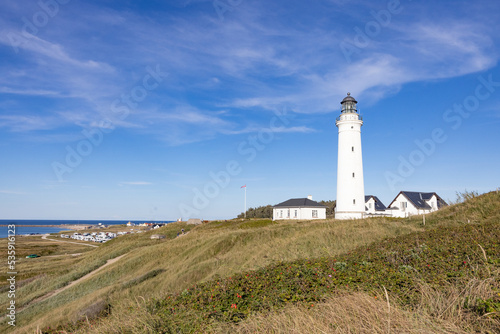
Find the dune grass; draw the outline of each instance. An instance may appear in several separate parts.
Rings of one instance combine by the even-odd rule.
[[[343,262],[349,264],[349,257],[363,249],[365,256],[368,251],[366,246],[387,239],[434,230],[444,227],[450,228],[473,224],[480,227],[485,222],[500,221],[499,194],[492,193],[468,200],[464,203],[446,208],[426,217],[426,225],[422,227],[422,218],[398,219],[377,218],[355,221],[312,221],[274,222],[267,220],[236,220],[211,223],[195,227],[175,223],[155,231],[121,237],[84,254],[79,263],[72,265],[59,277],[51,277],[51,281],[39,278],[19,289],[20,300],[25,303],[39,295],[65,285],[102,265],[107,260],[126,253],[124,258],[99,272],[94,276],[54,297],[28,307],[18,315],[17,333],[32,333],[38,328],[51,333],[55,328],[83,332],[125,332],[136,333],[155,332],[165,324],[165,319],[156,312],[154,300],[165,300],[177,296],[190,296],[185,291],[201,284],[211,284],[245,272],[260,270],[272,270],[281,263],[311,259],[344,257]],[[254,323],[266,328],[264,323],[274,315],[283,312],[289,318],[288,309],[298,312],[308,309],[304,316],[309,317],[309,313],[315,310],[299,303],[286,303],[269,313],[249,312],[239,325],[223,322],[210,323],[215,329],[232,328],[237,325],[238,330]],[[393,306],[403,314],[410,311],[419,320],[431,314],[429,297],[422,293],[415,295],[412,301],[415,308],[425,310],[419,314],[398,304]],[[430,285],[426,295],[445,301],[453,293]],[[479,297],[470,305],[487,309],[490,302],[494,306],[495,300],[482,297],[487,305],[480,306]],[[342,298],[348,299],[356,293],[373,298],[374,294],[348,290]],[[397,267],[398,274],[406,274],[412,265],[404,263]],[[167,240],[150,240],[149,235],[154,234],[167,234]],[[385,255],[384,261],[401,261],[399,255],[392,253],[392,257]],[[175,238],[181,228],[192,230],[181,238]],[[328,305],[330,297],[321,298],[316,301]],[[4,324],[0,322],[0,331],[12,330]],[[390,290],[391,298],[404,299]],[[194,319],[198,316],[189,313],[185,318]],[[477,246],[475,250],[481,257],[482,251]],[[444,328],[448,328],[448,320],[444,319]],[[428,326],[440,325],[439,321]],[[375,292],[380,294],[380,285]],[[468,307],[464,313],[470,314]]]
[[[196,227],[181,238],[175,238],[182,227],[187,232],[192,226],[175,223],[154,231],[120,237],[86,253],[74,266],[69,267],[59,277],[40,278],[19,289],[19,304],[23,305],[36,298],[67,284],[104,264],[106,260],[127,253],[129,254],[116,264],[104,270],[91,279],[53,298],[29,307],[20,313],[18,325],[18,332],[29,332],[37,326],[44,328],[66,323],[70,319],[76,319],[82,308],[89,306],[77,301],[89,295],[104,296],[113,306],[123,304],[139,296],[148,299],[182,291],[193,284],[217,277],[224,277],[244,270],[255,269],[280,261],[299,259],[305,257],[332,256],[361,245],[365,245],[388,236],[401,235],[422,228],[413,222],[389,221],[382,219],[374,219],[370,221],[345,222],[339,221],[293,222],[273,223],[269,221],[257,224],[253,221],[241,221],[215,222]],[[126,284],[154,270],[164,270],[163,272],[134,285]],[[168,235],[165,241],[148,239],[153,232]],[[226,227],[218,227],[224,223]]]
[[[178,294],[173,294],[154,302],[149,309],[157,324],[152,329],[157,332],[184,332],[193,333],[210,331],[216,323],[237,323],[257,312],[270,311],[298,303],[312,307],[334,293],[363,291],[377,295],[382,288],[391,299],[397,300],[397,305],[409,309],[428,310],[433,316],[454,318],[456,314],[464,314],[476,320],[470,323],[468,330],[477,331],[500,330],[500,284],[498,280],[500,269],[500,221],[490,221],[482,224],[469,223],[462,226],[442,227],[421,232],[416,232],[396,238],[388,238],[338,256],[280,262],[256,270],[239,273],[223,279],[217,279],[195,285]]]
[[[17,236],[15,244],[16,258],[16,266],[18,273],[17,279],[19,284],[23,285],[25,281],[40,275],[60,274],[63,269],[69,267],[78,261],[77,257],[65,256],[65,254],[84,253],[91,250],[89,246],[67,243],[63,243],[41,239],[41,236]],[[0,239],[0,259],[7,259],[7,239]],[[5,272],[0,272],[0,291],[4,291],[7,286],[7,276]],[[26,259],[26,256],[30,254],[38,254],[41,258]],[[53,256],[61,255],[57,259]],[[45,258],[50,255],[52,258]]]
[[[394,303],[388,302],[383,295],[375,296],[359,292],[347,294],[341,294],[327,299],[311,307],[306,305],[290,305],[282,309],[266,313],[260,313],[238,324],[230,323],[219,323],[211,329],[211,333],[273,333],[278,334],[301,333],[349,333],[355,334],[364,333],[368,334],[377,333],[406,333],[411,334],[432,333],[463,334],[467,333],[452,322],[435,318],[431,316],[403,310]]]

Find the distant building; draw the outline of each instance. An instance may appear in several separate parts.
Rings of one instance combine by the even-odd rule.
[[[165,239],[166,237],[165,235],[153,234],[155,235],[151,235],[150,239]]]
[[[300,198],[290,199],[284,202],[278,204],[273,207],[273,220],[282,220],[305,219],[326,219],[326,206],[312,200],[312,196],[308,196],[308,198]]]
[[[394,217],[407,217],[414,215],[426,214],[437,210],[447,205],[447,203],[439,196],[434,192],[417,192],[401,191],[390,204],[388,210],[391,210],[391,215]]]
[[[190,225],[198,225],[202,224],[202,223],[201,219],[195,218],[190,218],[189,220],[188,218],[187,224]]]

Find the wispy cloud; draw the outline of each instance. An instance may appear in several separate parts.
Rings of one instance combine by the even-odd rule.
[[[57,127],[61,122],[57,119],[51,116],[24,115],[0,115],[0,128],[7,128],[14,132],[23,132],[37,130],[44,130],[53,129]]]
[[[408,19],[404,24],[393,22],[349,65],[337,47],[344,37],[344,30],[353,30],[327,21],[307,21],[308,29],[300,25],[289,25],[280,19],[272,20],[265,14],[272,9],[284,14],[294,10],[270,3],[264,12],[260,4],[245,3],[245,9],[231,12],[232,19],[221,24],[214,13],[194,12],[195,18],[166,13],[163,21],[145,20],[143,16],[132,12],[106,9],[87,4],[71,8],[89,20],[90,24],[74,24],[70,16],[57,18],[67,26],[59,32],[31,38],[20,46],[24,53],[0,81],[0,94],[41,96],[57,104],[57,112],[45,110],[35,118],[28,111],[31,106],[25,106],[26,112],[0,118],[0,127],[29,131],[74,125],[82,127],[93,127],[107,114],[113,101],[129,94],[132,87],[140,84],[147,65],[160,64],[169,77],[124,120],[117,120],[115,125],[141,135],[150,135],[171,145],[180,145],[214,138],[220,135],[234,135],[257,130],[249,113],[267,112],[285,104],[291,105],[296,113],[311,114],[338,111],[337,101],[349,90],[369,102],[374,103],[398,90],[407,83],[449,78],[485,70],[495,64],[499,55],[491,50],[493,44],[490,30],[472,16],[468,18],[446,17],[440,22],[427,22]],[[72,35],[100,36],[90,40],[88,49],[76,42]],[[280,130],[284,132],[308,133],[315,130],[304,126],[296,126]],[[0,44],[10,44],[6,34],[0,34]],[[336,12],[340,9],[332,4],[327,10]],[[189,8],[202,3],[188,1]],[[6,26],[5,33],[14,31],[12,27]],[[345,4],[339,0],[332,3]]]
[[[0,93],[12,94],[21,95],[45,96],[54,96],[59,94],[59,92],[41,89],[28,89],[5,87],[0,87]]]
[[[0,190],[0,194],[11,195],[26,195],[29,193],[19,191],[9,190]]]
[[[81,61],[69,56],[62,46],[56,43],[53,43],[30,34],[30,38],[24,38],[22,43],[18,44],[18,48],[45,56],[56,61],[66,63],[71,65],[93,70],[106,71],[112,70],[112,67],[107,64],[91,60]],[[0,43],[10,47],[12,42],[8,37],[10,35],[17,34],[16,31],[4,31],[0,35]]]
[[[129,186],[141,186],[152,185],[152,183],[151,182],[141,181],[128,181],[126,182],[120,182],[119,185],[122,186],[128,185]]]
[[[272,132],[277,133],[310,133],[318,131],[306,126],[300,126],[288,127],[283,126],[277,127],[272,129]],[[222,134],[234,135],[250,133],[257,133],[264,130],[269,130],[269,126],[261,126],[263,127],[256,126],[252,126],[244,129],[238,130],[223,131]]]

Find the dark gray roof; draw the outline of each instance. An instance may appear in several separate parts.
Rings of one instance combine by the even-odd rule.
[[[384,211],[387,209],[385,205],[378,199],[378,197],[372,195],[369,195],[365,196],[365,203],[371,198],[373,198],[375,202],[375,210],[378,211]]]
[[[278,204],[273,207],[327,207],[317,202],[311,200],[307,198],[296,198],[294,199],[290,199],[284,202]]]
[[[438,209],[448,204],[439,196],[434,192],[419,192],[401,191],[395,198],[391,204],[395,201],[399,194],[403,194],[416,208],[429,210],[431,208],[426,201],[432,198],[433,194],[437,197]]]
[[[350,93],[348,92],[346,97],[342,100],[341,104],[345,104],[344,103],[349,101],[352,102],[357,103],[357,102],[351,95],[350,97]]]

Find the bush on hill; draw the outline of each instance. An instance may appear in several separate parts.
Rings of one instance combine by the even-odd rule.
[[[266,206],[262,206],[254,208],[249,208],[246,212],[246,218],[272,218],[273,214],[273,208],[270,204]],[[244,217],[244,213],[242,212],[236,217],[238,218],[242,218]]]

